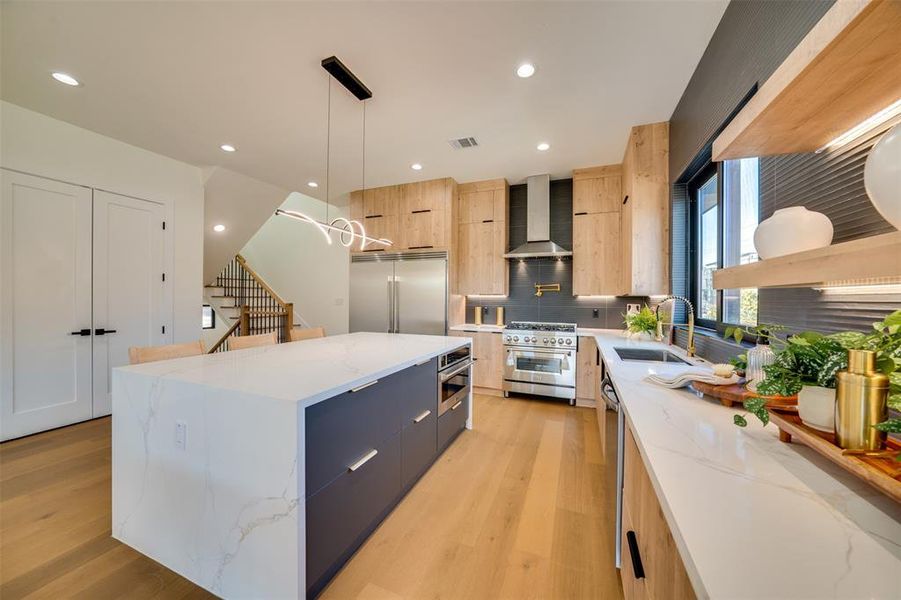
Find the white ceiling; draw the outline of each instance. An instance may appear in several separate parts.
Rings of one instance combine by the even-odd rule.
[[[366,110],[366,186],[451,176],[461,182],[504,176],[513,184],[536,172],[565,178],[574,167],[620,162],[630,125],[669,119],[726,6],[726,0],[655,2],[215,2],[2,2],[2,97],[8,101],[200,167],[219,165],[276,185],[324,198],[328,77],[319,64],[322,58],[337,54],[375,93]],[[336,83],[332,89],[331,198],[361,186],[361,105]],[[55,70],[69,72],[84,83],[76,89],[54,82],[48,74]],[[460,151],[450,148],[447,139],[475,135],[481,147]],[[517,79],[514,67],[528,59],[538,68],[531,79]],[[217,148],[223,142],[237,145],[237,153],[225,154]],[[324,184],[315,192],[304,185],[310,178]],[[540,140],[552,147],[542,154],[534,148]],[[420,161],[425,169],[414,173],[408,165]]]

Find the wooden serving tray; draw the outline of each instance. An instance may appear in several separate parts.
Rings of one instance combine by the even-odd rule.
[[[856,454],[843,450],[834,443],[834,434],[817,431],[803,424],[797,415],[781,413],[769,410],[770,419],[779,429],[779,439],[789,444],[794,439],[809,447],[852,474],[865,481],[897,502],[901,502],[901,462],[896,461],[894,457],[901,451],[901,443],[892,438],[888,438],[886,451],[881,452]]]
[[[728,385],[716,385],[699,381],[694,381],[690,384],[693,389],[699,393],[716,398],[726,407],[731,407],[735,404],[741,405],[746,400],[753,397],[766,398],[767,402],[767,407],[775,408],[780,407],[793,407],[797,405],[798,399],[797,395],[791,396],[765,396],[757,394],[747,389],[743,383],[739,383]]]

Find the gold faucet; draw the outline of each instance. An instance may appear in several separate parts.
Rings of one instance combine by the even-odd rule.
[[[560,291],[560,283],[552,284],[544,284],[536,283],[534,286],[537,291],[533,294],[537,297],[541,297],[546,292],[552,291],[556,292]]]
[[[684,303],[688,309],[688,336],[686,352],[689,357],[695,357],[694,334],[694,310],[692,302],[686,298],[681,296],[670,295],[665,297],[655,308],[655,314],[657,318],[657,338],[662,340],[662,325],[660,318],[659,309],[661,305],[670,300],[678,300]],[[671,327],[669,343],[672,344],[673,331],[675,323],[671,322]]]

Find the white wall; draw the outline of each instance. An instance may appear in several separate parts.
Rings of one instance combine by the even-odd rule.
[[[251,267],[286,301],[294,303],[296,313],[311,326],[324,326],[328,335],[347,333],[349,325],[348,301],[349,285],[349,251],[336,241],[328,245],[320,231],[312,225],[281,216],[272,216],[250,240],[241,252]],[[320,220],[325,220],[325,203],[294,191],[282,204],[282,208],[301,212]],[[331,219],[341,214],[334,206],[328,210]]]
[[[204,227],[204,282],[211,282],[269,218],[288,196],[288,191],[270,184],[221,167],[204,169],[205,180]],[[219,233],[212,230],[216,224],[226,225],[226,231]]]
[[[0,102],[0,166],[65,182],[96,188],[165,204],[170,215],[166,227],[171,230],[171,261],[174,266],[170,279],[173,286],[173,341],[178,342],[199,339],[201,330],[200,315],[202,299],[203,227],[204,191],[200,168],[98,134],[6,102]]]

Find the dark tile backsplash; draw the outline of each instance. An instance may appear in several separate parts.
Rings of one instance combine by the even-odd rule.
[[[476,306],[487,307],[489,311],[483,313],[483,323],[495,323],[495,306],[505,307],[505,321],[573,322],[588,328],[622,328],[622,315],[626,310],[626,304],[646,302],[647,298],[609,297],[573,297],[572,292],[572,261],[567,259],[543,258],[511,261],[508,297],[468,297],[467,302],[466,323],[474,323]],[[550,235],[552,240],[567,249],[572,249],[572,179],[550,181]],[[514,249],[527,241],[527,190],[524,184],[510,187],[509,237],[508,250]],[[536,283],[560,284],[561,292],[547,292],[540,298],[534,295]]]

